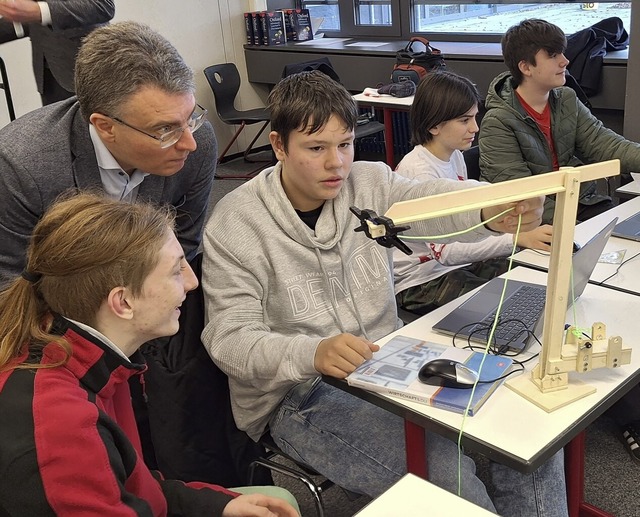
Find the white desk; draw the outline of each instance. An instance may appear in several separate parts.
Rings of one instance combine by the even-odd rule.
[[[635,254],[640,254],[640,242],[615,237],[611,237],[604,249],[604,253],[621,250],[626,250],[624,261],[630,261],[623,265],[613,277],[608,278],[615,273],[619,265],[615,264],[598,263],[595,268],[590,278],[590,282],[633,294],[640,295],[640,256],[633,258]],[[621,204],[606,212],[577,225],[575,230],[574,241],[581,245],[585,243],[616,216],[621,221],[640,211],[640,196]],[[526,249],[513,256],[516,263],[544,271],[548,271],[549,259],[548,254]]]
[[[422,515],[432,517],[450,517],[454,516],[475,517],[496,517],[494,514],[445,490],[440,488],[417,476],[408,473],[386,491],[358,512],[354,517],[394,517],[403,516],[410,517]]]
[[[397,98],[390,95],[383,95],[379,97],[368,96],[362,93],[353,96],[354,100],[360,105],[364,105],[382,108],[383,112],[385,129],[385,155],[386,163],[393,169],[395,165],[392,116],[392,111],[408,111],[413,103],[414,96]]]
[[[571,449],[582,460],[583,430],[640,380],[640,344],[637,339],[640,326],[635,317],[629,317],[629,308],[638,304],[636,296],[616,290],[589,284],[575,306],[579,326],[589,326],[597,320],[607,324],[607,336],[621,335],[624,345],[634,347],[631,364],[617,369],[598,369],[582,375],[570,374],[571,379],[577,378],[597,388],[595,393],[550,413],[527,401],[505,386],[501,386],[488,400],[476,416],[466,418],[462,443],[466,448],[480,453],[491,459],[523,472],[531,472],[576,437],[580,438]],[[415,469],[411,458],[423,459],[424,435],[422,428],[432,430],[455,441],[462,423],[462,415],[397,398],[350,387],[343,381],[324,378],[330,383],[403,417],[407,423],[407,454],[409,471],[420,475],[419,464]],[[432,325],[468,297],[471,293],[436,310],[378,341],[382,346],[394,335],[398,334],[450,345],[452,339],[432,331]],[[582,469],[574,467],[568,469],[572,476],[579,476],[577,480],[567,480],[570,509],[585,506],[582,500]],[[547,273],[519,267],[511,270],[511,278],[542,284],[547,282]],[[570,309],[567,321],[573,323],[573,309]],[[526,363],[529,371],[538,361]],[[535,345],[529,351],[535,353],[539,347]]]
[[[631,197],[640,195],[640,181],[632,181],[632,182],[617,188],[615,192],[622,197]]]
[[[384,107],[393,108],[406,111],[410,108],[413,103],[414,96],[404,97],[395,97],[391,95],[382,94],[379,97],[371,96],[361,93],[353,95],[353,98],[359,103]]]

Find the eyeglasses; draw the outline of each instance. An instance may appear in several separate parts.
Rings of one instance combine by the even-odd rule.
[[[109,117],[123,125],[156,140],[160,143],[160,148],[164,149],[173,145],[179,141],[183,133],[188,128],[192,134],[203,125],[207,112],[208,111],[197,103],[196,108],[187,122],[186,127],[178,127],[165,132],[158,136],[148,133],[125,122],[118,117],[110,116]]]

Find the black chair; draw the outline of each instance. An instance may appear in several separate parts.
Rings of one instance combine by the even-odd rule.
[[[259,444],[264,447],[267,451],[266,455],[253,461],[250,465],[249,484],[253,485],[253,478],[257,467],[262,467],[266,468],[271,472],[275,472],[297,480],[304,484],[311,493],[315,505],[316,511],[318,517],[324,517],[325,513],[322,495],[325,491],[335,485],[332,481],[325,479],[318,484],[312,477],[322,476],[310,467],[295,460],[285,453],[278,447],[268,431],[259,439]],[[279,462],[273,461],[279,456],[286,459],[295,465],[295,467],[288,466]]]
[[[200,338],[205,322],[204,298],[201,280],[198,287],[188,293],[181,307],[179,332],[170,337],[156,339],[146,343],[140,350],[148,367],[145,376],[145,393],[138,379],[130,383],[138,426],[140,430],[145,461],[159,470],[169,479],[179,479],[183,481],[201,481],[227,486],[245,486],[250,482],[262,485],[274,484],[269,472],[263,471],[254,476],[251,472],[251,461],[265,456],[265,449],[250,439],[246,433],[238,429],[233,418],[227,376],[213,363]],[[201,279],[202,254],[198,254],[190,263],[198,279]]]
[[[467,169],[467,177],[470,179],[479,180],[480,176],[479,156],[480,158],[479,146],[476,145],[463,152],[464,159]]]
[[[366,138],[371,137],[372,141],[382,142],[382,145],[384,145],[385,128],[384,124],[376,120],[375,119],[373,112],[359,116],[358,123],[354,129],[354,144],[356,144],[355,155],[356,160],[360,159],[359,154],[359,149],[364,143]],[[378,135],[382,133],[382,139],[380,140]],[[367,121],[364,123],[360,123],[363,119]]]
[[[314,60],[289,64],[284,66],[281,78],[284,78],[290,75],[307,71],[317,70],[327,75],[337,82],[341,82],[339,77],[332,65],[328,57],[321,57]]]
[[[240,126],[218,158],[219,163],[223,160],[227,152],[247,125],[264,123],[242,155],[247,162],[264,162],[272,160],[256,160],[249,157],[254,144],[269,124],[270,116],[267,108],[258,108],[240,111],[233,106],[240,87],[240,75],[234,63],[225,63],[210,66],[204,69],[204,73],[214,95],[217,113],[220,119],[227,124]],[[263,167],[243,175],[225,176],[215,176],[220,178],[249,179]]]
[[[0,87],[4,90],[8,113],[10,121],[16,120],[15,113],[7,74],[6,67],[4,61],[0,58]]]

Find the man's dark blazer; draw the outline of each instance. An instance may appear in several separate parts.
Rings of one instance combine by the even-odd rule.
[[[110,21],[115,13],[115,5],[114,0],[47,0],[52,20],[52,26],[45,26],[35,23],[24,25],[25,33],[31,38],[33,65],[33,69],[39,93],[44,94],[44,78],[45,61],[56,81],[65,89],[70,92],[74,92],[74,74],[75,58],[81,43],[81,39],[98,26],[103,25]],[[2,19],[0,23],[0,43],[17,39],[12,23]]]
[[[45,211],[62,192],[75,189],[103,190],[95,153],[89,132],[89,124],[81,115],[78,103],[74,97],[33,111],[0,129],[0,286],[20,273],[25,264],[25,254],[33,228]],[[163,177],[150,174],[139,187],[138,200],[146,200],[174,206],[177,211],[177,235],[189,261],[196,255],[201,240],[217,157],[217,144],[211,123],[206,122],[194,134],[198,149],[189,155],[183,168],[173,176]]]

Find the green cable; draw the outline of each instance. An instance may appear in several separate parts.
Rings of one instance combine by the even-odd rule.
[[[518,224],[514,238],[514,242],[511,254],[509,258],[509,263],[504,282],[496,313],[490,332],[481,362],[478,369],[478,378],[472,388],[468,403],[463,413],[460,429],[457,442],[458,454],[458,488],[457,495],[461,497],[462,481],[461,471],[462,467],[462,438],[464,431],[464,427],[480,376],[484,362],[488,353],[496,329],[505,295],[509,274],[512,268],[513,262],[513,257],[517,249],[517,242],[521,227],[521,215],[518,218]],[[572,309],[573,315],[574,325],[573,334],[579,338],[584,331],[577,326],[577,315],[575,303],[573,303]],[[480,224],[463,231],[441,236],[439,238],[453,236],[465,233],[479,227],[485,223]],[[570,283],[572,300],[575,301],[575,297],[573,277],[573,267],[570,270]],[[412,239],[427,240],[437,239],[439,237],[412,237]],[[503,215],[510,211],[508,209],[485,222],[489,222]]]
[[[463,413],[462,421],[457,441],[458,453],[458,495],[461,496],[461,492],[462,480],[461,476],[462,448],[461,442],[463,434],[464,427],[477,385],[480,379],[480,374],[494,336],[505,295],[509,274],[512,268],[513,261],[513,257],[517,250],[517,241],[521,227],[521,214],[518,217],[518,224],[514,238],[512,252],[509,258],[509,263],[503,287],[496,312],[496,315],[492,324],[490,332],[481,362],[478,369],[478,377],[472,388],[468,403]],[[496,216],[499,217],[508,211]]]
[[[436,236],[413,236],[397,235],[402,240],[436,240],[444,238],[453,237],[472,231],[485,225],[490,222],[499,218],[513,210],[514,209],[510,208],[496,215],[485,221],[483,221],[469,228],[448,234]]]

